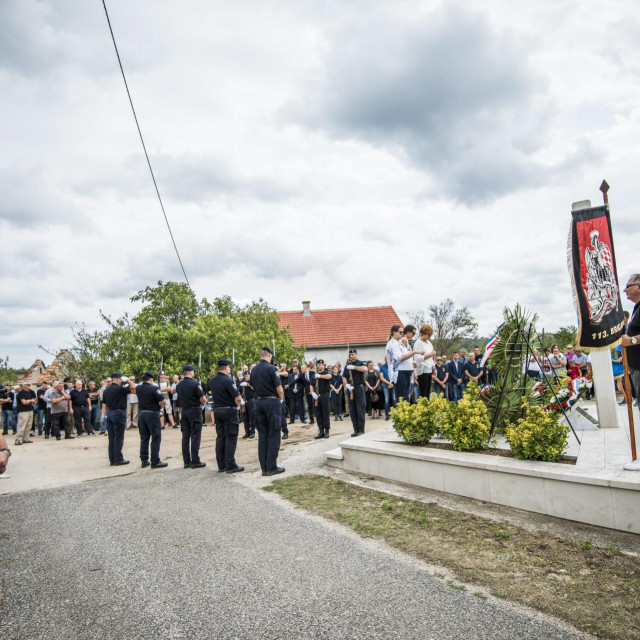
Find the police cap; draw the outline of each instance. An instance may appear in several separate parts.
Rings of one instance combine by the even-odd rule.
[[[182,369],[183,373],[184,372],[194,371],[195,370],[193,366],[191,365],[184,365]]]
[[[218,367],[229,366],[230,364],[228,360],[224,359],[219,359],[217,363]]]
[[[116,373],[112,373],[110,377],[113,379],[116,378],[116,379],[120,379],[123,377],[121,373],[115,372]]]
[[[322,359],[320,359],[316,361],[316,364],[325,364],[324,360]]]
[[[272,355],[273,355],[273,351],[267,346],[263,346],[265,347],[262,347],[261,351],[265,351]]]
[[[146,380],[155,379],[155,375],[151,372],[150,371],[146,371],[142,376],[143,380]]]

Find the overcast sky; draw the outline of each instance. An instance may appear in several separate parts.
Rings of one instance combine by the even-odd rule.
[[[571,202],[586,199],[601,203],[600,181],[608,180],[619,278],[640,270],[637,194],[640,143],[640,21],[637,1],[568,0],[456,2],[381,1],[109,0],[108,7],[139,119],[187,274],[198,297],[229,295],[241,303],[262,297],[278,309],[296,309],[308,298],[314,308],[392,304],[401,315],[449,297],[470,307],[486,336],[499,322],[503,306],[519,302],[537,312],[548,331],[576,322],[565,261]],[[0,355],[9,355],[13,366],[28,366],[36,357],[52,360],[36,346],[68,347],[74,322],[99,328],[99,308],[114,317],[133,308],[128,300],[137,290],[160,280],[179,280],[181,274],[148,172],[99,0],[3,0],[0,4],[0,229]]]

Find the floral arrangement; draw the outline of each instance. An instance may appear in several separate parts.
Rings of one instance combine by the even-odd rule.
[[[562,376],[553,376],[547,380],[538,382],[534,386],[530,397],[536,403],[540,405],[544,412],[562,414],[562,409],[568,411],[575,402],[586,395],[588,389],[592,383],[588,378],[580,378],[575,380]]]

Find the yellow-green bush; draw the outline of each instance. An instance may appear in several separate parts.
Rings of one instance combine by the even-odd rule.
[[[512,452],[515,458],[522,459],[555,462],[561,458],[567,446],[569,427],[558,423],[558,414],[551,412],[545,412],[541,407],[534,405],[528,405],[524,418],[520,418],[516,423],[511,423],[506,427],[505,436],[509,443]]]
[[[404,400],[400,401],[396,407],[392,409],[390,413],[395,431],[407,444],[416,445],[426,445],[435,434],[441,430],[444,422],[444,414],[447,410],[448,402],[442,398],[434,398],[430,401],[425,398],[420,398],[417,404],[411,405]]]
[[[477,386],[466,392],[459,402],[449,402],[444,417],[444,422],[442,432],[444,436],[451,441],[453,448],[460,451],[484,449],[488,446],[490,434],[490,422],[486,406],[482,400],[478,399]]]

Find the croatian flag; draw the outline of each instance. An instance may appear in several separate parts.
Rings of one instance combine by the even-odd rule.
[[[487,342],[485,346],[485,352],[482,358],[481,362],[481,366],[484,367],[488,359],[491,355],[495,346],[500,338],[500,331],[504,324],[505,323],[501,323],[496,330],[494,334]]]

